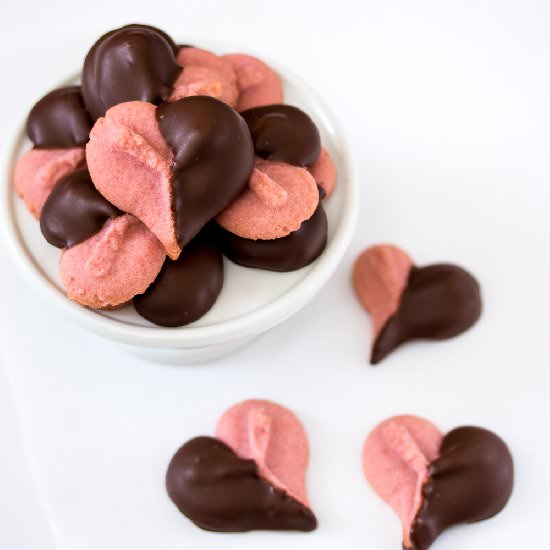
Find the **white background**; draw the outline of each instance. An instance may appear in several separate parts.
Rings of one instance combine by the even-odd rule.
[[[462,1],[212,2],[32,2],[3,0],[0,7],[0,141],[3,148],[12,137],[12,129],[39,96],[78,66],[88,46],[105,30],[130,21],[157,24],[182,41],[206,39],[237,43],[281,61],[315,86],[340,118],[352,143],[362,182],[361,219],[352,247],[334,278],[309,307],[238,354],[214,365],[178,369],[145,364],[61,319],[22,282],[4,254],[0,255],[0,341],[6,375],[0,370],[0,550],[52,550],[54,546],[28,470],[23,443],[49,509],[59,549],[172,548],[163,538],[180,534],[181,545],[231,547],[331,548],[343,540],[346,548],[400,549],[399,527],[391,511],[374,496],[362,479],[358,460],[362,441],[368,430],[385,417],[401,412],[425,415],[445,430],[469,422],[493,429],[509,443],[516,461],[517,480],[514,496],[503,513],[491,521],[450,531],[433,548],[454,550],[541,548],[547,539],[547,519],[550,512],[549,421],[550,356],[548,334],[550,275],[550,32],[550,3],[543,1]],[[141,474],[146,492],[155,490],[171,452],[189,436],[212,431],[217,416],[230,404],[247,397],[269,397],[290,406],[304,420],[310,439],[313,460],[307,477],[311,500],[321,528],[311,535],[213,536],[192,528],[159,493],[159,505],[139,501],[140,486],[129,483]],[[468,267],[482,283],[485,305],[483,319],[470,333],[447,343],[406,345],[375,369],[367,366],[369,321],[354,299],[348,280],[354,256],[365,246],[382,241],[398,243],[421,263],[452,261]],[[123,468],[119,459],[132,451],[137,458]]]

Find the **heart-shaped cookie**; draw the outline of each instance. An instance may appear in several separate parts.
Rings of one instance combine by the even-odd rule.
[[[141,220],[163,244],[170,258],[177,259],[183,247],[215,216],[237,197],[247,183],[253,167],[254,157],[251,138],[247,127],[240,115],[225,103],[209,97],[195,95],[157,108],[152,104],[144,102],[128,102],[114,106],[93,126],[86,149],[87,161],[92,179],[100,193],[121,210],[132,214]]]
[[[415,339],[430,339],[437,340],[451,338],[470,328],[481,316],[481,298],[479,284],[472,275],[462,268],[452,264],[436,264],[417,268],[408,255],[397,247],[389,245],[376,245],[362,252],[355,262],[353,274],[353,284],[360,301],[371,314],[373,321],[373,338],[371,363],[376,364],[402,343]]]
[[[308,447],[306,435],[300,422],[290,411],[272,402],[260,400],[249,400],[232,407],[220,418],[215,437],[199,437],[188,442],[178,450],[169,465],[166,478],[168,494],[181,512],[203,529],[218,531],[233,532],[261,529],[310,531],[316,528],[316,519],[309,508],[305,487],[305,471],[308,460]]]
[[[398,416],[383,422],[370,433],[365,442],[362,459],[365,476],[377,494],[394,509],[402,521],[404,549],[426,550],[443,531],[453,525],[478,521],[492,517],[502,510],[508,501],[513,488],[514,472],[512,456],[505,443],[495,434],[485,429],[471,426],[456,428],[444,436],[429,421],[413,416]]]

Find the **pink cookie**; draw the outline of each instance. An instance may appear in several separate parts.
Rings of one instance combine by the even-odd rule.
[[[196,65],[192,65],[185,68],[175,82],[173,91],[168,101],[172,102],[187,97],[201,95],[210,96],[223,101],[233,107],[236,105],[238,92],[235,85],[230,84],[221,74],[208,68]]]
[[[256,462],[260,475],[272,484],[303,504],[309,507],[305,484],[305,473],[309,458],[307,437],[301,423],[291,411],[270,401],[260,400],[248,400],[231,407],[219,420],[215,436],[231,447],[240,458],[251,459]]]
[[[275,71],[259,59],[248,55],[236,53],[225,55],[222,59],[228,60],[236,72],[239,92],[239,96],[237,106],[237,111],[243,111],[254,107],[279,103],[283,103],[283,92],[281,80]]]
[[[85,155],[83,146],[65,149],[32,149],[24,154],[17,162],[14,172],[14,185],[17,193],[21,196],[30,212],[38,219],[42,208],[48,196],[55,185],[59,180],[82,167],[85,160]]]
[[[90,140],[86,147],[87,162],[94,185],[105,198],[120,209],[139,218],[164,246],[170,258],[176,259],[181,251],[177,241],[174,215],[172,209],[172,174],[173,154],[161,135],[155,115],[156,107],[148,102],[131,101],[117,105],[109,109],[104,117],[98,119],[90,133]]]
[[[169,101],[175,101],[185,97],[197,95],[207,95],[225,102],[235,108],[238,97],[237,79],[236,74],[229,62],[209,51],[192,47],[184,47],[178,52],[177,61],[184,69],[174,84],[174,90]]]
[[[236,73],[231,63],[223,57],[218,56],[210,51],[193,47],[184,47],[179,50],[177,57],[178,64],[183,67],[194,66],[198,66],[206,68],[221,74],[226,81],[236,87],[237,79]]]
[[[225,229],[243,238],[267,240],[282,238],[299,229],[302,223],[313,215],[319,202],[319,192],[314,179],[306,169],[279,162],[256,159],[255,166],[250,179],[248,187],[234,202],[217,216],[216,220]]]
[[[165,250],[156,237],[136,218],[127,214],[106,222],[101,231],[83,242],[63,251],[60,262],[60,276],[70,299],[82,305],[94,308],[112,308],[125,303],[132,299],[135,295],[143,293],[154,280],[160,271],[165,259]]]
[[[406,286],[410,271],[414,265],[411,258],[403,251],[392,245],[377,245],[363,251],[356,260],[353,273],[353,284],[358,297],[362,304],[371,315],[373,324],[373,343],[390,317],[398,310],[401,296]]]
[[[426,420],[413,416],[396,416],[379,424],[369,435],[364,444],[362,460],[365,477],[376,493],[393,508],[401,520],[403,527],[403,540],[406,547],[411,547],[410,535],[412,524],[422,504],[422,488],[429,476],[429,466],[438,456],[443,436],[435,426]]]
[[[325,198],[328,198],[333,192],[336,182],[336,169],[333,161],[330,155],[326,149],[322,148],[319,157],[309,169],[316,182],[325,192]]]

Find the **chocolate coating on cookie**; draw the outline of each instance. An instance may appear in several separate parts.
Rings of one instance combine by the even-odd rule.
[[[446,264],[435,264],[425,267],[413,267],[410,272],[407,284],[401,298],[398,310],[387,322],[375,341],[371,357],[371,363],[376,364],[403,342],[414,339],[432,339],[437,340],[451,338],[470,328],[480,318],[482,306],[479,284],[471,274],[456,265]]]
[[[208,96],[193,96],[171,103],[162,105],[155,111],[161,133],[174,153],[173,182],[173,205],[176,221],[176,233],[179,245],[183,247],[214,217],[238,196],[247,184],[254,165],[254,151],[248,128],[241,116],[226,104]]]
[[[38,101],[32,109],[27,120],[26,129],[27,136],[37,148],[67,148],[84,145],[88,140],[92,122],[90,117],[85,108],[80,86],[68,86],[51,91]]]
[[[275,161],[280,161],[302,167],[313,165],[321,153],[321,141],[318,129],[309,116],[298,108],[288,105],[278,104],[264,106],[247,109],[241,113],[248,125],[253,138],[255,153],[262,158]]]
[[[153,26],[144,24],[131,24],[126,26],[126,28],[131,27],[138,27],[143,29],[148,29],[163,36],[164,38],[169,44],[173,51],[176,56],[181,46],[175,43],[171,36],[169,35],[163,30]]]
[[[213,531],[238,532],[260,529],[310,531],[316,528],[317,522],[312,512],[302,504],[282,491],[273,486],[259,475],[257,466],[254,461],[239,458],[232,449],[218,439],[207,437],[198,437],[189,441],[178,450],[169,465],[166,477],[166,483],[168,494],[180,511],[202,529]]]
[[[323,251],[326,245],[327,237],[327,218],[323,207],[319,204],[312,217],[302,223],[299,229],[282,238],[269,240],[253,240],[240,237],[224,229],[217,224],[212,224],[212,231],[217,244],[225,255],[234,262],[243,266],[281,272],[293,271],[302,268],[314,261]]]
[[[82,242],[100,231],[107,219],[117,217],[123,213],[106,200],[96,189],[90,177],[88,170],[84,169],[75,172],[61,179],[56,185],[46,201],[41,212],[40,221],[40,227],[43,235],[50,244],[59,248],[68,248]]]
[[[444,438],[441,446],[439,458],[430,465],[429,478],[423,489],[423,503],[412,525],[411,538],[414,550],[426,550],[441,532],[453,525],[479,521],[489,518],[501,511],[508,501],[513,489],[514,479],[513,459],[507,446],[496,434],[478,427],[460,427],[448,433]]]
[[[158,104],[167,99],[171,93],[173,83],[181,71],[181,67],[176,62],[177,47],[165,32],[150,26],[133,24],[112,31],[104,35],[94,44],[85,58],[82,76],[82,92],[86,107],[94,120],[104,115],[107,109],[121,102],[139,100]]]
[[[167,258],[158,276],[145,293],[134,297],[133,302],[136,311],[146,319],[160,326],[171,327],[183,326],[196,320],[203,316],[215,304],[223,285],[223,258],[221,252],[214,246],[201,234],[183,248],[182,252],[177,260],[171,260]]]

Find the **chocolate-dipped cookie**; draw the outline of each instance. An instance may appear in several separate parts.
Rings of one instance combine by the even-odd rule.
[[[170,461],[166,477],[166,485],[169,496],[181,512],[201,528],[215,531],[236,532],[260,529],[310,531],[316,528],[316,519],[309,507],[305,482],[305,473],[309,458],[307,436],[299,419],[288,409],[271,401],[252,399],[237,404],[228,409],[219,420],[216,429],[216,437],[197,437],[184,444]]]
[[[363,450],[363,467],[366,478],[377,494],[391,506],[399,516],[403,525],[403,545],[406,550],[427,550],[438,536],[446,529],[457,524],[475,522],[490,518],[501,511],[508,501],[513,490],[514,478],[513,459],[507,446],[495,433],[482,428],[469,426],[457,428],[443,436],[435,426],[426,420],[412,416],[397,416],[382,422],[367,437]]]
[[[479,284],[471,274],[459,266],[448,264],[437,264],[417,268],[406,253],[392,245],[378,245],[365,250],[356,261],[353,274],[354,287],[361,302],[371,314],[373,323],[373,338],[371,363],[376,364],[402,343],[415,339],[441,340],[456,336],[474,325],[481,315],[482,305]]]
[[[151,103],[134,101],[119,104],[109,109],[105,116],[96,122],[90,134],[90,140],[86,147],[87,163],[96,188],[114,205],[140,219],[162,243],[171,259],[177,259],[183,247],[215,216],[237,197],[247,184],[254,162],[253,146],[248,129],[241,116],[225,103],[207,96],[193,96],[157,108]]]

